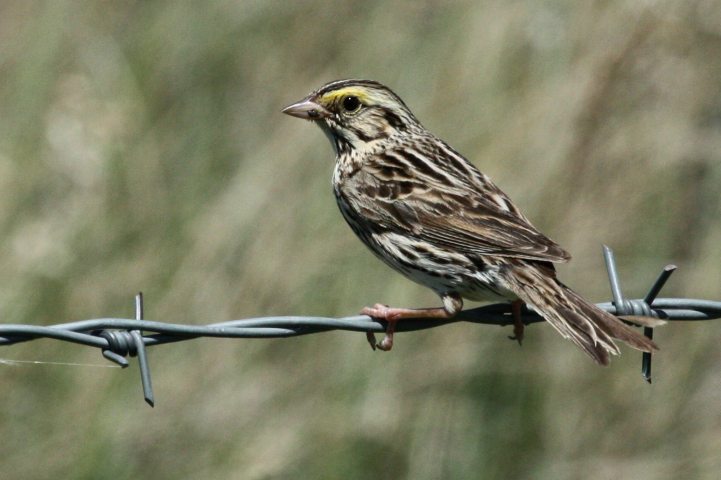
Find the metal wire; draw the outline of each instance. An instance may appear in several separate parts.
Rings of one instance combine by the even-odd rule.
[[[140,292],[135,299],[136,319],[112,318],[91,319],[49,326],[13,324],[0,325],[0,346],[10,345],[42,338],[64,341],[101,349],[103,356],[124,368],[128,366],[127,357],[138,356],[145,401],[154,407],[154,398],[146,347],[189,340],[200,337],[229,338],[267,338],[290,337],[337,330],[360,332],[385,332],[385,323],[364,315],[359,315],[340,318],[285,316],[235,320],[201,326],[169,323],[143,319],[143,296]],[[721,318],[721,301],[677,298],[656,298],[676,266],[666,266],[643,299],[627,299],[623,296],[612,250],[604,245],[604,254],[614,301],[596,304],[601,308],[615,315],[644,315],[671,321],[701,321]],[[462,311],[453,319],[429,319],[397,323],[396,331],[408,331],[423,330],[457,322],[464,322],[503,326],[513,324],[510,304],[499,303]],[[532,309],[524,308],[521,318],[526,325],[543,321]],[[642,374],[646,381],[651,382],[651,354],[643,353]],[[650,338],[653,330],[645,328],[644,333]]]

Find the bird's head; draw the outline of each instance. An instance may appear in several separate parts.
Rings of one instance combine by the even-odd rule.
[[[282,110],[286,114],[315,122],[321,127],[333,144],[337,153],[366,148],[375,141],[386,139],[398,133],[402,133],[415,128],[422,128],[416,119],[402,100],[388,88],[377,82],[369,80],[339,80],[327,84],[295,103]]]

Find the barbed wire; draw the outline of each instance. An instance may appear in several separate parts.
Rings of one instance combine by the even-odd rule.
[[[235,320],[201,326],[144,320],[143,296],[141,292],[135,296],[135,319],[115,318],[100,318],[46,326],[15,324],[0,325],[0,347],[43,338],[64,341],[101,349],[104,357],[124,368],[129,365],[127,358],[137,356],[145,400],[149,405],[154,406],[154,396],[146,347],[189,340],[201,337],[224,338],[271,338],[299,336],[337,330],[360,332],[384,332],[386,323],[364,315],[337,318],[294,316],[269,317]],[[721,301],[678,298],[656,298],[676,267],[670,264],[664,268],[643,299],[628,299],[623,296],[612,250],[604,245],[603,251],[612,293],[612,302],[598,303],[599,307],[617,316],[649,316],[671,321],[701,321],[721,318]],[[397,323],[396,331],[411,331],[427,329],[458,322],[504,326],[514,324],[509,303],[499,303],[465,310],[452,319],[421,319]],[[545,320],[531,309],[523,308],[522,319],[525,326]],[[651,382],[651,353],[642,353],[642,375],[646,381]],[[646,326],[643,333],[651,339],[654,331]]]

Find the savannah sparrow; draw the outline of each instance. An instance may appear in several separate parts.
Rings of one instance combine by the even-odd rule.
[[[424,128],[402,100],[391,90],[378,82],[367,80],[339,80],[327,84],[282,111],[286,114],[316,122],[328,137],[335,151],[336,160],[332,181],[335,196],[343,216],[355,233],[380,259],[412,280],[433,290],[440,296],[443,308],[393,308],[380,304],[364,308],[362,313],[387,322],[386,336],[376,347],[391,350],[396,321],[410,318],[451,318],[461,311],[464,297],[471,300],[511,300],[516,326],[514,330],[519,341],[522,335],[520,312],[523,302],[532,307],[565,338],[570,339],[599,364],[608,365],[610,354],[619,354],[613,337],[645,352],[658,349],[653,342],[615,317],[585,300],[557,279],[553,262],[567,262],[571,255],[535,228],[504,192],[459,153]],[[376,343],[369,334],[372,347]]]

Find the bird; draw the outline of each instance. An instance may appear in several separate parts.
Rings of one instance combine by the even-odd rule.
[[[386,322],[385,337],[377,344],[372,333],[367,335],[372,347],[387,351],[393,347],[396,324],[400,320],[425,318],[452,319],[462,310],[463,301],[510,301],[514,322],[514,338],[519,341],[524,337],[521,310],[525,304],[533,309],[563,337],[570,340],[599,364],[608,366],[610,356],[621,353],[614,338],[646,353],[659,349],[654,342],[613,315],[590,303],[558,279],[554,264],[570,261],[571,255],[536,228],[504,192],[466,158],[423,126],[401,98],[389,88],[374,80],[344,79],[330,82],[313,91],[302,99],[284,108],[282,113],[316,123],[330,141],[335,154],[335,163],[332,176],[333,193],[343,217],[360,240],[381,260],[411,280],[434,291],[440,298],[442,306],[431,308],[398,308],[379,303],[363,309],[361,313]]]

